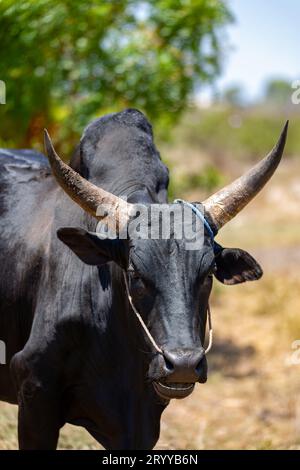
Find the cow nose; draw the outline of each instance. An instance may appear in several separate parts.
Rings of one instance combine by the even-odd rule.
[[[207,364],[204,347],[196,350],[176,350],[164,351],[164,369],[166,382],[179,383],[193,383],[198,381],[204,383],[207,379]]]

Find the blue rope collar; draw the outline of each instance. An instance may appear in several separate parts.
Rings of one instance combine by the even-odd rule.
[[[204,214],[193,204],[187,201],[180,199],[176,199],[175,198],[174,203],[180,203],[185,205],[192,209],[192,210],[199,218],[203,223],[207,231],[212,242],[214,251],[215,253],[219,253],[222,249],[222,248],[219,244],[215,242],[215,234],[207,220],[205,218]]]

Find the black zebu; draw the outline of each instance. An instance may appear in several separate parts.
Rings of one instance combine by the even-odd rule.
[[[70,164],[73,169],[62,163],[46,135],[46,145],[54,177],[44,156],[32,151],[0,151],[1,177],[1,230],[0,339],[5,341],[7,349],[7,365],[0,365],[0,399],[19,405],[19,441],[21,449],[56,449],[60,427],[67,422],[83,426],[107,449],[148,449],[154,446],[159,436],[160,416],[170,398],[181,398],[191,393],[195,382],[206,382],[206,360],[203,348],[208,300],[212,285],[212,274],[227,285],[260,278],[262,271],[250,254],[238,249],[220,249],[215,255],[212,241],[206,232],[202,250],[186,251],[185,240],[101,240],[94,234],[97,221],[95,216],[96,208],[103,204],[110,207],[113,215],[129,206],[117,196],[127,196],[129,203],[167,203],[168,172],[154,146],[151,126],[141,112],[131,109],[95,120],[86,129],[80,142],[80,151]],[[215,233],[250,201],[271,177],[280,161],[286,139],[287,125],[277,145],[269,155],[244,176],[203,202],[206,218]],[[163,348],[164,354],[159,354],[153,349],[131,309],[126,293],[122,270],[126,270],[134,304],[143,317],[154,339]],[[79,257],[74,255],[60,240],[69,246]]]

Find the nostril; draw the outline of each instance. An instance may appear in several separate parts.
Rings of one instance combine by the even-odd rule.
[[[198,363],[195,368],[196,373],[199,374],[200,374],[203,368],[204,362],[204,357],[202,357]]]
[[[205,367],[206,358],[204,349],[203,349],[198,356],[196,364],[195,370],[197,374],[201,373],[203,369],[203,367]]]
[[[169,374],[174,372],[175,368],[176,368],[176,364],[173,357],[171,356],[173,355],[166,351],[165,350],[163,355],[164,361],[165,370],[169,373]]]
[[[196,350],[174,350],[168,351],[164,350],[163,355],[160,360],[162,375],[170,381],[177,382],[186,382],[186,383],[198,381],[205,376],[207,368],[206,362],[205,351],[202,347]]]
[[[172,362],[165,357],[164,358],[165,362],[165,366],[168,372],[173,372],[174,370],[174,366]]]

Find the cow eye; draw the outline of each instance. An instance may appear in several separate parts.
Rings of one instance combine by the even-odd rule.
[[[128,272],[131,278],[135,280],[139,280],[141,279],[139,274],[136,270],[132,269],[128,269]]]
[[[127,271],[131,279],[135,285],[140,285],[138,286],[142,287],[144,283],[141,277],[137,271],[137,270],[130,266]]]
[[[132,278],[136,281],[138,281],[143,282],[139,274],[135,272],[132,273]]]
[[[131,291],[134,296],[139,298],[140,296],[141,298],[144,296],[147,289],[145,284],[143,280],[138,274],[139,273],[133,273],[131,277]]]

